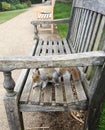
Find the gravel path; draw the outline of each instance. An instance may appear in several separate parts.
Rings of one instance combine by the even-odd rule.
[[[0,24],[0,56],[15,55],[28,55],[31,49],[33,42],[33,27],[30,23],[34,18],[34,8],[36,7],[31,7],[33,8],[27,9],[29,10],[25,12],[6,22],[2,24]],[[3,77],[1,72],[0,74],[0,130],[9,130],[6,116],[3,101],[3,97],[5,94],[5,90],[2,85],[3,81]],[[21,71],[15,71],[14,70],[13,75],[14,78],[16,82],[16,80],[20,72]]]

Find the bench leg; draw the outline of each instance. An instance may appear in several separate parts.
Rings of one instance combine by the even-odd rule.
[[[54,26],[55,25],[51,24],[51,29],[52,35],[54,32]]]
[[[84,130],[87,130],[87,126],[88,128],[88,130],[94,130],[98,130],[98,124],[101,110],[101,105],[97,106],[97,108],[92,108],[90,107],[88,111],[87,118],[85,123]]]
[[[24,130],[23,121],[22,112],[19,112],[18,107],[17,96],[16,95],[12,97],[5,96],[4,99],[4,103],[7,115],[9,125],[10,129],[11,130]]]

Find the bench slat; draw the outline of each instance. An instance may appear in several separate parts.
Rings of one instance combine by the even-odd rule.
[[[90,12],[89,16],[88,21],[85,32],[82,43],[81,50],[82,52],[84,49],[84,45],[85,47],[87,37],[88,35],[88,31],[90,27],[92,16],[92,12]]]
[[[80,19],[78,30],[77,35],[75,41],[75,46],[74,47],[76,51],[77,51],[77,50],[79,43],[79,42],[81,35],[83,27],[84,21],[86,14],[86,10],[82,10],[81,14]]]
[[[69,76],[67,75],[63,75],[64,84],[65,88],[66,102],[69,104],[74,102],[74,99],[72,90]]]
[[[53,47],[54,51],[53,55],[59,54],[58,53],[58,48],[57,41],[54,41],[54,43]]]
[[[82,100],[86,101],[87,99],[86,95],[83,89],[83,87],[80,81],[76,81],[75,83],[74,81],[74,85],[78,96],[78,100],[80,101],[84,101]]]
[[[44,94],[44,103],[47,104],[45,103],[49,104],[49,102],[51,106],[52,102],[52,86],[51,85],[47,86],[44,90],[43,88]]]
[[[87,51],[88,51],[90,43],[91,37],[93,32],[92,31],[94,27],[97,14],[96,13],[95,11],[93,15],[93,16],[89,30],[89,33],[87,37],[86,44],[84,48],[85,53]]]
[[[49,41],[48,44],[47,48],[48,50],[48,54],[46,55],[52,55],[52,47],[53,49],[52,45],[52,41]]]
[[[45,40],[42,46],[42,50],[41,55],[46,55],[47,44],[47,40],[46,42]]]
[[[73,43],[73,48],[75,45],[75,41],[78,30],[78,27],[81,14],[81,9],[76,9],[76,16],[75,17],[77,18],[74,18],[73,22],[75,25],[73,30],[73,34],[72,35],[73,39],[71,39]]]
[[[96,34],[99,24],[101,16],[101,14],[98,14],[97,17],[96,21],[93,32],[92,37],[90,43],[88,52],[89,51],[93,50],[92,49],[93,43],[96,36]]]
[[[37,49],[36,50],[35,55],[38,55],[39,57],[42,47],[42,42],[44,41],[40,40],[39,40]]]
[[[37,87],[33,89],[32,87],[31,94],[29,100],[30,103],[33,104],[39,104],[40,100],[40,94],[41,92],[40,87]]]
[[[87,10],[87,11],[85,10],[86,11],[86,15],[84,19],[84,22],[82,26],[82,32],[81,31],[80,42],[78,43],[77,51],[79,52],[82,45],[83,46],[83,39],[84,39],[85,32],[87,27],[88,28],[89,24],[88,23],[89,23],[88,16],[89,16],[89,10]],[[87,20],[88,20],[88,23],[87,23]],[[88,25],[88,26],[87,26]]]
[[[58,45],[60,53],[60,54],[64,54],[64,47],[62,43],[62,41],[58,41]]]
[[[31,92],[33,82],[32,79],[32,71],[30,71],[26,82],[23,90],[21,95],[20,102],[27,103],[28,103],[30,94]]]
[[[60,87],[55,87],[55,102],[58,104],[63,104],[64,103],[63,99],[63,95],[62,86],[58,86]]]
[[[63,42],[64,43],[64,47],[67,54],[70,54],[71,53],[68,43],[66,39],[63,39],[62,43]]]

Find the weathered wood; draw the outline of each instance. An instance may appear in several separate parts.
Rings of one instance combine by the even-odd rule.
[[[48,86],[46,86],[48,87],[43,90],[44,92],[44,103],[48,103],[46,104],[50,103],[51,105],[52,101],[52,86],[50,85]]]
[[[24,69],[20,72],[22,73],[20,74],[15,86],[14,91],[18,92],[17,93],[17,96],[19,99],[24,86],[27,79],[28,73],[29,75],[29,70],[28,69]],[[37,47],[38,42],[36,41],[38,40],[34,40],[34,44],[31,50],[29,55],[32,56],[30,55],[34,55]]]
[[[88,50],[90,43],[91,37],[93,32],[92,31],[94,27],[96,18],[96,12],[94,12],[91,23],[89,30],[89,33],[87,37],[86,44],[84,48],[85,53],[87,50],[88,52]]]
[[[25,83],[26,82],[29,71],[30,70],[24,69],[21,71],[21,73],[17,81],[15,86],[14,91],[16,91],[18,99],[19,101],[20,97],[20,96],[24,87]]]
[[[77,35],[75,40],[74,47],[76,51],[77,51],[77,50],[79,43],[79,42],[81,35],[83,27],[84,20],[85,16],[84,18],[86,12],[87,11],[83,10],[82,9],[80,18],[79,22],[80,20],[79,25]]]
[[[48,44],[48,48],[47,46],[48,51],[48,55],[52,55],[53,52],[52,51],[53,46],[52,48],[53,44],[52,46],[52,41],[49,41]]]
[[[42,105],[44,106],[36,105],[22,104],[21,103],[19,108],[21,112],[31,112],[29,111],[34,112],[40,112],[40,111],[44,112],[48,111],[47,112],[51,111],[51,112],[55,111],[53,112],[58,111],[73,110],[82,110],[80,109],[85,110],[87,110],[86,102],[85,104],[79,103],[81,104],[74,104],[67,106],[56,106]]]
[[[55,20],[48,20],[50,21],[46,20],[37,21],[33,21],[30,23],[34,25],[47,24],[58,24],[65,23],[69,23],[70,19],[68,18],[64,18],[66,19],[61,19],[57,20],[59,19]]]
[[[71,75],[67,73],[66,75],[63,75],[64,84],[65,88],[66,98],[66,102],[69,103],[73,103],[74,101],[73,94],[70,81]]]
[[[92,16],[92,12],[91,11],[88,18],[88,22],[86,27],[85,32],[82,43],[81,50],[82,51],[83,51],[86,44],[86,40],[89,32],[88,31],[90,27],[91,23]]]
[[[81,51],[82,51],[85,52],[83,51],[85,46],[86,46],[86,42],[89,31],[89,30],[91,23],[92,16],[92,12],[91,11],[88,18],[88,22],[86,26],[84,36],[82,40]]]
[[[9,70],[28,68],[26,69],[30,68],[34,69],[34,68],[51,67],[59,67],[76,66],[83,66],[98,65],[102,65],[104,61],[105,55],[104,51],[95,51],[93,52],[88,52],[73,54],[60,55],[56,56],[55,55],[43,56],[33,56],[23,57],[25,56],[17,57],[0,57],[0,71],[11,71]]]
[[[54,41],[54,45],[53,48],[54,52],[53,55],[59,54],[58,53],[58,48],[57,41]]]
[[[58,104],[63,104],[64,103],[63,99],[63,95],[62,86],[58,86],[60,87],[55,87],[55,100],[57,101],[54,101]]]
[[[47,47],[47,41],[44,41],[44,42],[41,49],[42,49],[41,55],[46,55]],[[41,47],[39,46],[38,44],[39,48]],[[39,50],[39,49],[38,48],[38,50]],[[37,55],[38,55],[38,54],[37,53]]]
[[[96,86],[96,82],[94,82],[93,87],[92,85],[93,89],[92,93],[93,93],[91,98],[90,103],[88,115],[88,120],[87,118],[88,122],[89,130],[97,129],[98,122],[101,109],[102,105],[103,100],[104,102],[105,94],[105,88],[104,90],[105,84],[105,78],[104,80],[105,74],[105,68],[104,64],[102,70],[100,70],[100,67],[96,72],[94,81],[95,79],[95,81],[97,80],[99,81]],[[98,74],[101,73],[100,75]],[[100,77],[95,77],[98,76]]]
[[[83,43],[82,43],[85,33],[85,32],[87,25],[87,21],[89,13],[89,10],[85,10],[86,14],[84,18],[84,22],[82,26],[82,30],[80,40],[81,41],[77,44],[79,44],[77,50],[79,53],[80,51],[81,46],[83,46]]]
[[[75,0],[75,2],[74,6],[76,7],[88,9],[94,11],[105,15],[105,1],[103,0]]]
[[[12,97],[9,97],[5,96],[4,99],[4,103],[7,115],[9,126],[10,130],[24,130],[22,113],[20,112],[18,108],[18,104],[17,95],[16,95]]]
[[[37,49],[36,49],[35,53],[38,57],[39,56],[41,52],[42,46],[43,41],[41,40],[39,40]]]
[[[66,46],[62,44],[62,41],[58,41],[58,45],[60,53],[60,54],[64,54],[64,46]]]
[[[31,92],[32,87],[33,83],[32,76],[32,71],[30,69],[30,71],[25,84],[24,87],[23,91],[22,92],[20,99],[20,102],[27,103],[28,103],[30,94]]]
[[[6,89],[7,93],[6,95],[9,97],[10,96],[11,97],[17,94],[15,93],[17,92],[14,92],[15,83],[11,75],[11,72],[7,71],[9,72],[4,72],[4,80],[3,84],[5,89]]]
[[[77,10],[77,14],[76,18],[77,16],[76,23],[74,30],[74,37],[72,43],[73,41],[73,47],[75,47],[75,42],[77,37],[79,25],[81,17],[82,9],[75,9]]]
[[[93,50],[98,50],[101,38],[104,27],[105,23],[105,16],[103,16],[99,25],[99,30],[95,39],[95,43],[92,50],[95,51]],[[92,67],[89,67],[87,71],[87,77],[90,77],[92,71]]]
[[[64,46],[66,54],[71,54],[70,48],[66,39],[63,39]]]
[[[39,87],[34,87],[36,88],[32,88],[31,91],[29,98],[29,103],[34,104],[39,104],[40,100],[41,88]]]
[[[87,98],[85,93],[83,89],[83,87],[80,81],[76,81],[75,83],[74,81],[74,86],[75,86],[78,97],[79,102],[80,101],[84,101],[82,100],[87,101]]]
[[[60,111],[76,109],[83,109],[88,110],[88,114],[87,119],[85,124],[88,124],[88,130],[95,130],[96,128],[102,102],[105,96],[104,82],[105,72],[104,61],[105,63],[105,51],[101,49],[105,46],[100,44],[101,37],[103,34],[103,30],[105,23],[105,4],[104,0],[74,0],[73,3],[71,19],[66,18],[66,19],[55,20],[51,21],[43,20],[41,19],[48,19],[48,17],[52,17],[48,14],[44,14],[40,16],[41,21],[38,20],[30,22],[35,26],[34,34],[35,32],[35,48],[32,56],[10,57],[0,57],[0,71],[4,71],[5,79],[4,85],[7,90],[9,97],[5,99],[5,105],[7,109],[8,119],[10,122],[10,128],[14,130],[24,130],[23,123],[21,125],[22,116],[22,112],[47,111]],[[30,69],[43,68],[43,67],[47,68],[51,68],[56,67],[56,68],[63,67],[70,67],[74,66],[79,68],[80,77],[79,81],[74,81],[72,77],[70,79],[70,71],[66,76],[64,75],[62,76],[62,80],[59,87],[55,87],[55,85],[51,84],[44,89],[40,87],[33,89],[32,73]],[[68,34],[66,39],[54,40],[43,40],[39,39],[38,34],[37,26],[43,24],[58,24],[63,23],[69,23]],[[22,72],[23,76],[19,80],[16,86],[16,92],[17,90],[18,94],[14,93],[14,82],[11,76],[10,70],[11,71],[15,69],[27,69]],[[89,71],[90,66],[95,66],[94,73],[92,76],[90,81],[87,80],[85,76]],[[102,51],[97,51],[98,49],[102,50]],[[22,98],[22,97],[23,95],[26,95]],[[19,88],[17,88],[18,84]],[[83,73],[86,72],[86,74]]]
[[[68,34],[68,37],[70,37],[71,41],[74,41],[75,35],[77,28],[76,28],[78,21],[77,22],[78,18],[78,17],[80,13],[79,14],[80,10],[78,9],[73,9],[72,20],[71,19],[72,23],[70,23],[74,25],[71,26],[71,32],[70,30],[71,34]]]

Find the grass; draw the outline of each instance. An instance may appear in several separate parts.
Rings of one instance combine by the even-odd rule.
[[[68,4],[67,2],[67,4],[56,2],[54,12],[54,17],[55,19],[59,19],[63,18],[70,17],[71,4]],[[101,117],[100,117],[98,126],[98,130],[105,130],[105,101],[104,99],[103,105],[102,109],[103,107],[103,109],[101,113]],[[68,30],[68,25],[66,24],[62,25],[58,25],[58,27],[57,25],[59,33],[61,37],[65,37],[66,36],[67,28]],[[104,30],[104,34],[105,36],[105,32]]]
[[[68,18],[70,17],[71,9],[71,3],[64,3],[56,2],[54,10],[54,19]],[[61,37],[65,37],[67,34],[68,24],[59,24],[57,25],[58,31]]]
[[[99,125],[97,126],[99,126],[98,130],[105,130],[105,101],[104,99],[103,105],[102,109],[103,107],[103,109],[101,113],[101,116],[99,121]]]
[[[10,11],[0,12],[0,24],[9,20],[10,19],[11,19],[20,14],[24,12],[26,10],[17,10],[13,11]]]

